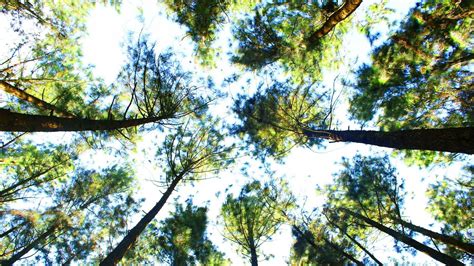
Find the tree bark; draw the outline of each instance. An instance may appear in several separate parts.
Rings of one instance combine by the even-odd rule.
[[[423,129],[404,130],[387,132],[379,131],[349,130],[345,131],[329,130],[321,130],[303,129],[303,134],[309,138],[318,138],[327,139],[336,142],[354,142],[398,149],[423,150],[427,150],[459,153],[474,154],[474,127],[466,127],[462,128]]]
[[[65,118],[52,116],[36,115],[24,114],[12,112],[8,110],[0,108],[0,131],[15,132],[48,132],[71,131],[107,131],[130,127],[156,122],[166,119],[171,118],[171,116],[159,116],[135,119],[119,120],[98,120],[75,118]]]
[[[25,92],[25,91],[18,88],[4,81],[0,81],[0,89],[20,99],[28,102],[31,103],[37,107],[41,109],[48,110],[50,110],[59,115],[62,117],[72,118],[76,116],[75,115],[67,111],[61,109],[38,98],[32,95]]]
[[[422,227],[413,224],[409,222],[394,218],[393,220],[398,223],[414,231],[422,234],[429,237],[440,241],[448,245],[451,245],[459,249],[471,254],[474,254],[474,245],[472,244],[463,242],[450,236],[438,233]]]
[[[175,188],[182,178],[182,176],[177,176],[172,182],[161,198],[151,210],[136,224],[122,240],[100,263],[101,266],[115,265],[122,259],[125,254],[132,246],[136,241],[142,232],[146,227],[155,217],[164,205],[171,194]]]
[[[337,10],[329,16],[329,17],[319,29],[311,34],[307,39],[308,48],[311,49],[315,47],[318,40],[329,33],[337,24],[345,19],[357,9],[362,2],[362,0],[346,0],[344,4]]]
[[[404,235],[375,221],[357,213],[350,210],[346,208],[338,208],[341,210],[352,216],[357,219],[361,220],[379,230],[391,236],[395,239],[404,243],[428,255],[434,259],[443,263],[447,265],[464,265],[464,264],[452,257],[429,247],[411,238]]]

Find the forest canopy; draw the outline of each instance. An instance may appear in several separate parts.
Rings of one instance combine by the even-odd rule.
[[[54,265],[83,264],[116,265],[142,264],[179,265],[381,265],[398,263],[462,265],[474,263],[473,219],[474,145],[473,33],[474,5],[472,1],[414,0],[405,2],[382,0],[257,1],[213,0],[74,1],[0,0],[0,119],[0,264],[5,265],[40,264]]]

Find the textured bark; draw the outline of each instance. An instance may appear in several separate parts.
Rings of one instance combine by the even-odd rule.
[[[440,241],[448,245],[451,245],[459,249],[471,254],[474,254],[474,245],[472,244],[463,242],[450,236],[438,233],[430,230],[399,219],[394,219],[394,221],[412,230],[422,234],[429,237]]]
[[[126,253],[132,246],[136,241],[142,232],[146,227],[155,217],[164,205],[171,194],[175,188],[182,178],[182,176],[177,176],[173,181],[165,192],[161,198],[151,210],[134,226],[116,247],[106,257],[100,263],[101,266],[110,265],[115,265],[123,258]]]
[[[346,0],[344,4],[340,8],[330,15],[328,19],[324,23],[318,30],[311,34],[307,40],[308,46],[310,48],[314,48],[318,40],[329,33],[337,24],[345,19],[357,9],[362,2],[362,0]]]
[[[36,97],[32,95],[25,92],[25,91],[18,88],[4,81],[0,81],[0,89],[20,99],[28,102],[31,103],[37,107],[44,110],[50,110],[55,113],[62,117],[66,117],[70,118],[75,117],[75,115],[67,111],[63,110]]]
[[[414,248],[419,251],[424,253],[428,255],[434,259],[447,265],[464,265],[464,264],[452,257],[429,247],[417,241],[381,224],[358,213],[349,210],[345,208],[339,208],[343,211],[357,219],[361,220],[375,228],[391,236],[395,239],[404,243]]]
[[[303,129],[303,134],[310,138],[319,138],[328,139],[334,142],[354,142],[398,149],[422,150],[426,150],[461,153],[474,154],[474,127],[467,127],[463,128],[424,129],[405,130],[388,132],[378,131],[350,130],[345,131],[327,130],[317,130]]]
[[[0,131],[17,132],[47,132],[70,131],[107,131],[141,125],[148,123],[157,122],[171,117],[168,116],[160,116],[136,119],[118,120],[98,120],[75,118],[65,118],[52,116],[36,115],[24,114],[12,112],[8,110],[0,108]]]

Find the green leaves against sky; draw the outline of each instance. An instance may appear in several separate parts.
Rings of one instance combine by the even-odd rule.
[[[5,264],[97,264],[230,265],[247,264],[334,265],[347,264],[432,263],[436,261],[453,265],[472,262],[474,251],[472,232],[472,198],[474,138],[473,41],[473,4],[469,1],[419,0],[401,4],[394,1],[292,1],[176,0],[154,1],[72,1],[0,0],[0,25],[5,32],[0,51],[0,263]],[[120,39],[124,61],[112,82],[106,82],[85,57],[82,44],[92,30],[88,20],[99,10],[106,10],[121,19],[130,17],[142,24]],[[160,27],[150,27],[155,19],[160,20]],[[165,46],[165,36],[175,41]],[[95,40],[97,48],[107,40]],[[150,18],[149,10],[157,10]]]

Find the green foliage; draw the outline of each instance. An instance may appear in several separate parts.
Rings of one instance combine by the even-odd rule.
[[[329,240],[330,236],[328,232],[325,228],[326,227],[320,220],[314,219],[311,223],[304,227],[303,226],[299,227],[294,226],[292,230],[293,236],[295,240],[292,247],[290,260],[293,265],[345,265],[351,262],[350,260],[341,254],[341,251],[353,253],[353,245],[352,245],[346,241],[337,243],[330,243],[336,239]]]
[[[427,192],[429,200],[428,209],[437,221],[443,225],[442,230],[443,234],[451,235],[464,242],[472,242],[473,235],[469,232],[474,226],[473,218],[474,214],[472,207],[472,200],[474,197],[474,166],[465,167],[465,173],[457,179],[445,179],[430,186]],[[466,255],[453,248],[446,247],[446,251],[455,256],[460,258]]]
[[[206,236],[207,216],[207,208],[194,206],[190,200],[188,200],[186,206],[177,204],[173,214],[162,222],[160,227],[152,231],[157,242],[158,250],[157,257],[162,263],[166,263],[172,265],[195,265],[197,261],[202,265],[221,265],[225,262],[224,255],[216,249],[216,248]]]
[[[309,36],[323,25],[327,18],[336,8],[334,1],[314,1],[310,3],[302,2],[286,2],[270,1],[258,6],[254,15],[247,15],[245,19],[240,20],[233,30],[235,37],[239,43],[237,50],[232,59],[234,63],[240,64],[249,69],[255,70],[277,61],[298,83],[306,79],[315,80],[321,80],[321,72],[324,67],[335,67],[339,64],[336,54],[342,44],[342,37],[349,25],[345,22],[340,23],[330,35],[319,39],[314,43],[308,43]]]
[[[256,154],[268,154],[279,157],[285,154],[294,146],[308,144],[310,145],[317,144],[318,140],[307,140],[302,133],[303,128],[308,127],[322,129],[326,128],[329,121],[329,116],[323,106],[326,95],[321,95],[316,92],[314,87],[302,85],[292,87],[290,83],[283,83],[275,82],[272,86],[264,90],[259,89],[256,94],[251,97],[240,95],[234,104],[233,110],[239,117],[241,124],[234,127],[233,130],[239,134],[248,136],[248,141],[256,146]]]
[[[282,211],[286,211],[294,207],[294,199],[286,190],[284,182],[278,186],[274,183],[270,183],[262,184],[258,181],[254,181],[245,185],[238,196],[234,198],[231,194],[227,195],[226,200],[221,209],[222,218],[225,232],[224,237],[237,245],[239,250],[244,257],[250,258],[253,252],[255,255],[260,253],[259,249],[261,245],[270,239],[277,231],[281,224],[285,221],[285,217],[282,215]]]
[[[401,24],[400,29],[393,34],[384,44],[374,50],[372,57],[372,64],[362,66],[356,73],[358,77],[355,87],[355,93],[351,100],[350,112],[356,120],[367,121],[375,119],[377,124],[385,130],[431,127],[452,127],[473,125],[472,78],[472,72],[469,66],[473,57],[472,45],[465,42],[470,38],[473,19],[468,15],[471,9],[464,6],[464,1],[459,1],[454,4],[448,1],[423,1],[410,11],[407,19]]]

